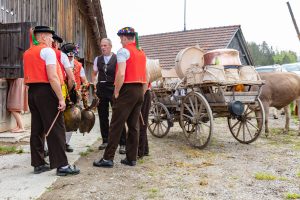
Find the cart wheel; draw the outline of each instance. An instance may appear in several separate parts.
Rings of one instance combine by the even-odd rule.
[[[265,119],[265,114],[263,106],[260,100],[259,99],[254,103],[256,104],[249,104],[251,103],[245,104],[245,107],[244,112],[241,116],[235,117],[228,117],[228,125],[231,133],[235,139],[244,144],[248,144],[255,141],[259,136],[263,128],[263,124]]]
[[[184,134],[188,141],[191,145],[200,149],[205,148],[208,144],[210,140],[213,129],[213,117],[211,109],[207,101],[200,93],[194,92],[190,92],[183,100],[181,105],[180,118],[180,125],[182,128]]]
[[[172,122],[171,124],[171,119],[170,114],[166,106],[159,102],[156,102],[152,104],[152,105],[149,112],[148,123],[148,129],[153,136],[160,138],[166,136],[170,129]]]
[[[181,128],[186,130],[188,132],[186,133],[190,133],[194,131],[195,131],[195,127],[193,123],[192,125],[189,121],[185,121],[184,123],[184,127],[181,127]],[[181,126],[180,122],[179,125]]]

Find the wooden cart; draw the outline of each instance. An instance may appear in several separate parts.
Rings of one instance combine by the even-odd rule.
[[[153,103],[149,115],[149,121],[148,128],[152,135],[159,137],[165,137],[175,122],[179,122],[180,125],[186,138],[191,145],[200,149],[205,148],[208,144],[214,129],[214,118],[223,117],[227,117],[228,126],[231,133],[235,139],[242,143],[247,144],[256,140],[260,134],[262,130],[265,117],[263,106],[258,97],[260,93],[263,81],[218,82],[211,82],[198,84],[184,85],[178,85],[175,89],[153,88],[152,92],[153,98]]]

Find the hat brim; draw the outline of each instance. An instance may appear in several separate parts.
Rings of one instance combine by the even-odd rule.
[[[135,36],[135,33],[117,33],[118,36],[123,36],[121,35],[126,36]]]
[[[63,41],[63,39],[57,35],[55,34],[53,34],[53,40],[55,40],[59,42],[57,43],[62,43]]]
[[[54,34],[55,32],[55,31],[47,29],[41,29],[37,30],[34,30],[34,34],[37,33],[44,33],[42,32],[46,33],[49,33]]]

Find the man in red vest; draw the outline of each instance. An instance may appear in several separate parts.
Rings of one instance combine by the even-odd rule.
[[[112,117],[109,130],[108,143],[102,158],[93,162],[93,165],[97,167],[113,167],[114,163],[113,162],[114,156],[126,121],[128,128],[128,136],[126,142],[126,158],[120,161],[123,164],[131,166],[135,166],[137,157],[139,134],[139,124],[138,122],[143,101],[144,92],[147,90],[146,69],[146,58],[145,53],[141,50],[136,42],[138,38],[136,33],[132,27],[125,27],[118,31],[117,35],[119,36],[123,47],[117,52],[117,66],[114,86],[115,84],[114,93],[114,102],[112,108]]]
[[[54,51],[51,47],[53,40],[52,36],[55,32],[46,26],[36,26],[33,31],[34,43],[24,54],[23,58],[24,66],[24,81],[29,86],[28,97],[29,105],[31,113],[31,134],[30,138],[31,158],[31,164],[34,168],[34,173],[38,174],[57,167],[56,175],[61,176],[72,175],[79,174],[80,170],[70,166],[65,151],[65,130],[62,112],[66,106],[62,93],[61,86],[63,83],[63,78],[61,70],[57,62],[56,56]],[[54,121],[53,127],[46,138],[48,144],[50,165],[50,167],[44,159],[44,150],[45,134],[49,129]]]
[[[60,45],[63,41],[63,39],[56,34],[54,32],[53,36],[53,40],[52,47],[56,54],[57,59],[59,66],[60,64],[61,70],[63,75],[64,83],[68,83],[68,88],[70,91],[75,83],[75,79],[72,71],[72,67],[66,54],[62,52],[59,48],[59,43]],[[66,142],[66,152],[73,152],[73,148]],[[67,91],[66,84],[65,84],[62,86],[63,90],[63,95],[66,99]],[[45,156],[48,156],[48,150],[47,143],[45,143]],[[67,132],[66,133],[66,141],[69,141],[69,137],[70,138]]]
[[[54,34],[53,37],[54,43],[53,41],[52,46],[56,54],[58,62],[60,65],[62,69],[63,73],[64,81],[68,83],[68,86],[69,90],[72,88],[75,81],[74,76],[72,72],[72,67],[66,54],[62,52],[59,48],[59,43],[60,45],[63,41],[63,39],[56,34]]]

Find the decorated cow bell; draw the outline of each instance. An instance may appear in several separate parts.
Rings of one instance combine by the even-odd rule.
[[[69,105],[68,106],[64,112],[64,116],[65,126],[67,132],[76,131],[79,127],[81,119],[81,111],[79,107],[73,104]]]
[[[82,88],[82,97],[84,108],[81,112],[81,119],[79,127],[79,131],[84,134],[87,133],[89,133],[93,127],[95,123],[95,115],[93,111],[98,105],[99,104],[99,100],[95,93],[95,88],[93,84],[89,84],[89,86],[86,86]],[[90,87],[92,87],[93,95],[94,98],[93,99],[91,105],[88,106],[88,95]]]
[[[89,133],[93,127],[95,123],[95,115],[92,110],[88,109],[83,109],[81,112],[81,120],[79,125],[79,129],[80,133]]]

